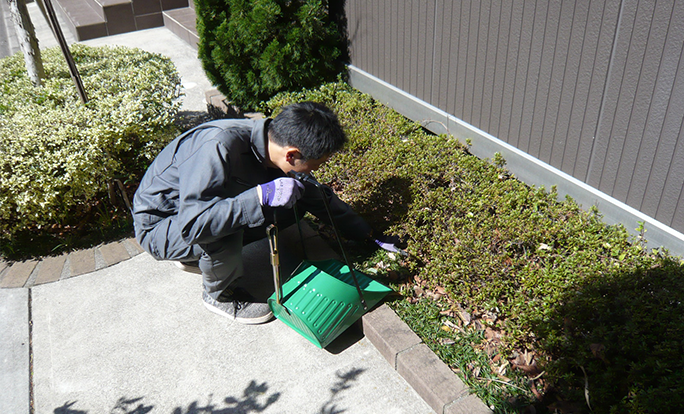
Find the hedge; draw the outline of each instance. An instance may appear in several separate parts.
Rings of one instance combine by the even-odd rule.
[[[125,181],[131,178],[154,157],[174,130],[173,122],[179,107],[180,79],[172,62],[167,58],[140,50],[120,47],[92,47],[76,44],[71,49],[89,99],[85,105],[80,102],[66,64],[58,48],[48,49],[42,52],[46,76],[43,87],[34,87],[27,78],[21,53],[0,60],[0,194],[0,238],[7,244],[20,233],[39,232],[50,226],[62,226],[79,221],[82,211],[107,193],[108,183],[115,178]]]

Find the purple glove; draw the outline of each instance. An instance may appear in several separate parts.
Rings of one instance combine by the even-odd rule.
[[[397,253],[403,256],[408,256],[407,252],[397,247],[397,244],[401,244],[399,238],[395,236],[386,236],[381,234],[374,238],[374,242],[380,247],[385,250],[390,252]]]
[[[295,179],[287,177],[283,177],[264,184],[259,185],[261,192],[261,205],[267,205],[271,207],[280,207],[291,208],[302,196],[305,188],[302,183]]]

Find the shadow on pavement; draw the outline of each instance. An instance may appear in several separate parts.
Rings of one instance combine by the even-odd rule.
[[[225,397],[221,403],[214,403],[210,401],[205,404],[194,401],[186,407],[177,407],[171,412],[175,414],[243,414],[263,412],[280,398],[281,393],[276,392],[267,396],[269,388],[266,382],[260,384],[253,379],[239,397],[232,396]],[[147,405],[141,401],[145,397],[131,398],[121,397],[109,412],[113,414],[145,414],[150,412],[154,409],[154,405]],[[54,410],[54,414],[87,414],[90,412],[74,408],[78,401],[69,401]]]

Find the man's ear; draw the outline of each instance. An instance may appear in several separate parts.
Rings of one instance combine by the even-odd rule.
[[[286,157],[286,162],[293,166],[295,165],[295,161],[298,159],[302,159],[303,158],[301,153],[297,148],[291,147],[286,150],[285,159]]]

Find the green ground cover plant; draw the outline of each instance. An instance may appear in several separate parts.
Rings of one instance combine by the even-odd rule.
[[[505,169],[505,160],[498,155],[491,159],[479,159],[468,152],[468,145],[449,136],[428,134],[422,127],[340,82],[312,90],[278,95],[267,103],[267,110],[276,113],[283,104],[312,99],[327,104],[337,112],[351,139],[346,150],[334,156],[318,173],[319,180],[329,184],[377,228],[403,237],[408,243],[409,258],[358,248],[354,252],[358,268],[391,284],[399,294],[389,305],[496,412],[537,412],[656,413],[677,412],[684,404],[684,365],[682,358],[684,331],[684,266],[664,250],[646,250],[643,228],[641,237],[632,238],[623,226],[606,225],[595,207],[585,212],[569,197],[559,201],[555,189],[534,188],[519,181]]]
[[[42,87],[34,87],[26,76],[22,53],[0,60],[0,232],[1,254],[10,259],[46,254],[61,247],[92,243],[111,231],[130,230],[130,225],[125,208],[113,208],[106,195],[115,189],[111,181],[117,179],[130,190],[150,161],[175,133],[174,121],[179,108],[180,78],[172,62],[167,58],[140,50],[120,47],[92,47],[77,44],[70,47],[89,99],[87,104],[81,104],[64,59],[58,47],[42,51],[46,78]]]

